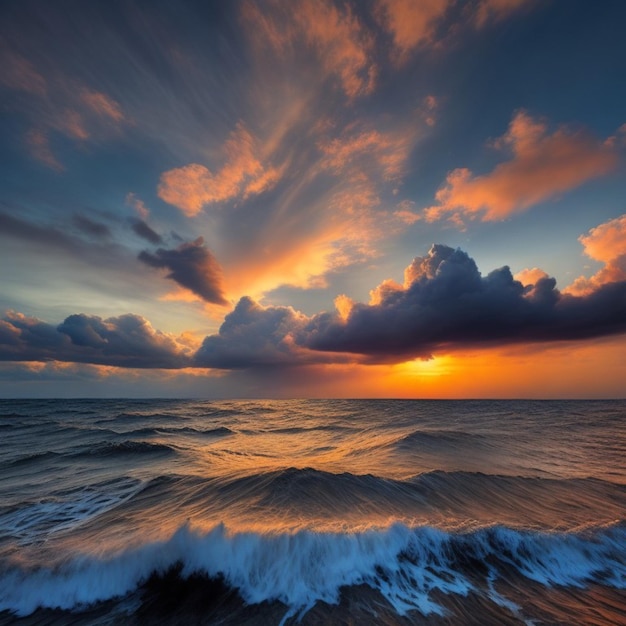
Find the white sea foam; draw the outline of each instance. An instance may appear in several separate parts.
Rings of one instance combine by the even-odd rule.
[[[198,573],[222,577],[249,603],[279,600],[289,607],[286,616],[305,611],[319,600],[336,604],[343,586],[365,584],[379,590],[401,615],[415,609],[426,615],[444,611],[430,596],[435,588],[446,594],[467,594],[476,582],[476,570],[466,564],[471,561],[490,562],[484,583],[488,586],[505,568],[546,585],[581,586],[596,579],[620,589],[626,588],[626,529],[618,526],[583,535],[524,532],[501,527],[487,528],[469,533],[454,534],[427,527],[413,529],[397,524],[385,529],[350,534],[305,532],[263,535],[256,533],[229,534],[222,525],[204,533],[183,525],[168,541],[152,543],[104,558],[78,556],[51,566],[27,570],[17,563],[3,563],[0,568],[0,610],[9,610],[19,615],[31,614],[37,607],[76,609],[95,602],[125,595],[135,589],[153,573],[163,573],[176,564],[182,564],[182,576]]]
[[[136,478],[125,477],[81,487],[58,491],[43,499],[23,504],[17,508],[0,513],[0,536],[11,537],[24,544],[37,543],[56,533],[72,529],[128,500],[142,488],[142,482]]]

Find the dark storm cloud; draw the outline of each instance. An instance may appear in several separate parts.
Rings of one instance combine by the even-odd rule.
[[[355,304],[346,321],[333,317],[319,317],[313,320],[308,344],[312,349],[348,352],[383,357],[427,355],[434,351],[458,347],[530,342],[542,342],[582,339],[626,332],[626,282],[607,284],[586,297],[576,297],[559,293],[554,278],[541,278],[534,286],[526,287],[514,279],[508,267],[497,269],[482,278],[473,260],[465,252],[444,246],[433,246],[427,257],[417,257],[406,272],[407,282],[406,287],[380,289],[380,302],[375,305]]]
[[[218,335],[207,336],[195,356],[196,366],[229,369],[238,369],[295,365],[329,360],[327,355],[316,355],[298,344],[296,335],[300,334],[309,318],[289,307],[263,307],[256,303],[250,297],[243,297],[232,312],[226,316]]]
[[[0,361],[47,361],[52,360],[136,368],[182,368],[190,365],[186,347],[178,342],[174,337],[154,329],[149,322],[140,316],[129,314],[106,319],[82,314],[71,315],[56,327],[43,321],[16,313],[10,313],[0,321]]]
[[[242,299],[235,310],[227,317],[218,334],[206,338],[196,357],[197,364],[226,368],[241,368],[283,363],[331,361],[330,353],[361,355],[371,362],[392,362],[427,356],[437,352],[520,343],[572,341],[626,332],[626,282],[607,283],[586,297],[578,297],[560,293],[553,278],[542,278],[534,285],[525,287],[514,279],[508,267],[497,269],[482,277],[474,261],[464,252],[436,244],[425,257],[417,257],[405,272],[405,284],[401,285],[388,281],[374,291],[374,304],[353,303],[348,314],[322,313],[309,318],[286,307],[261,307],[247,298]]]
[[[215,258],[205,246],[203,238],[199,237],[192,242],[186,242],[174,249],[159,248],[154,254],[142,250],[138,258],[151,267],[169,269],[167,277],[193,292],[208,302],[221,305],[228,304],[223,292],[223,280],[221,267]]]
[[[161,236],[156,232],[144,221],[140,219],[133,219],[131,223],[132,230],[140,237],[153,244],[161,244],[163,241]]]

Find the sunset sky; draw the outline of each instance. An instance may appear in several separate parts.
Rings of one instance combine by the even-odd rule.
[[[1,162],[0,195],[0,396],[345,397],[467,398],[472,397],[625,397],[626,388],[626,3],[619,0],[409,0],[73,1],[21,0],[0,5]]]

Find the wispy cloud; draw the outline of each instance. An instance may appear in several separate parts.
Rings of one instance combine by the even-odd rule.
[[[80,98],[91,111],[100,117],[107,118],[115,122],[120,123],[124,121],[125,117],[119,104],[109,96],[100,92],[88,89],[83,89],[80,93]]]
[[[473,20],[477,27],[481,27],[491,21],[496,22],[507,17],[523,8],[527,8],[536,3],[536,0],[481,0],[477,5],[474,14]]]
[[[133,219],[131,222],[131,227],[135,234],[149,242],[156,245],[163,243],[162,237],[147,224],[144,220],[138,219]]]
[[[372,58],[374,41],[348,3],[336,4],[330,0],[303,0],[295,6],[280,0],[275,0],[264,3],[248,2],[244,5],[243,18],[257,44],[270,47],[279,55],[293,54],[294,48],[305,44],[314,54],[323,77],[331,77],[338,81],[346,96],[351,99],[372,92],[376,82],[377,68]]]
[[[45,165],[51,169],[60,172],[64,170],[64,167],[56,157],[53,152],[50,143],[48,133],[40,129],[31,128],[26,135],[26,144],[32,157]]]
[[[378,0],[376,14],[381,23],[392,36],[395,52],[396,60],[402,62],[408,58],[409,53],[419,46],[432,43],[435,37],[437,23],[445,14],[454,0],[427,0],[423,1],[407,0]]]
[[[5,44],[0,51],[0,57],[3,67],[0,83],[10,90],[23,96],[17,103],[18,113],[26,118],[31,127],[26,134],[25,143],[34,158],[55,171],[64,171],[64,166],[53,148],[51,139],[56,135],[67,137],[78,142],[101,140],[118,132],[123,125],[130,123],[130,119],[124,114],[120,104],[109,95],[85,85],[80,81],[55,69],[50,77],[31,61]]]
[[[73,224],[83,233],[95,239],[106,239],[111,237],[111,230],[106,224],[81,214],[76,214],[73,218]]]
[[[319,145],[324,156],[321,162],[322,166],[330,170],[337,175],[347,174],[358,180],[364,176],[372,179],[378,172],[386,182],[399,179],[405,172],[406,162],[410,151],[414,144],[415,134],[405,129],[401,132],[380,131],[374,128],[360,128],[351,125],[343,131],[340,135],[326,141],[321,141]]]
[[[130,192],[125,196],[125,201],[127,205],[133,208],[142,220],[146,220],[149,216],[150,212],[148,208],[145,204],[135,193]]]
[[[586,181],[608,174],[616,167],[619,157],[612,138],[600,140],[583,130],[562,126],[550,133],[545,121],[534,118],[524,111],[518,111],[514,116],[506,133],[492,143],[495,148],[510,151],[513,158],[498,165],[488,174],[476,175],[466,168],[455,169],[448,176],[445,185],[436,192],[437,204],[425,210],[426,219],[432,221],[446,217],[457,222],[478,217],[484,221],[499,220],[582,185]]]
[[[161,199],[177,207],[190,217],[198,214],[205,205],[231,200],[240,196],[245,197],[262,193],[276,184],[278,177],[278,170],[261,162],[260,148],[258,142],[241,121],[220,150],[224,156],[224,164],[215,174],[203,165],[194,163],[162,173],[157,193]]]
[[[458,2],[454,0],[377,0],[375,7],[374,14],[380,25],[391,37],[393,46],[391,55],[394,63],[404,64],[416,50],[439,47],[450,42],[450,37],[458,37],[459,30],[467,27],[480,29],[510,17],[523,8],[536,4],[536,0],[481,0],[470,2]]]
[[[47,89],[47,82],[43,75],[40,73],[30,61],[14,51],[9,49],[5,44],[0,49],[0,63],[3,69],[0,73],[0,83],[6,87],[13,90],[25,92],[41,98],[46,97]]]

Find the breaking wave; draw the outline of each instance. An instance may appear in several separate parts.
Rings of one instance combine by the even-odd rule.
[[[278,601],[287,606],[285,618],[304,613],[318,601],[337,604],[342,587],[365,584],[379,591],[400,615],[414,609],[423,614],[443,614],[444,610],[433,596],[441,593],[466,595],[477,588],[493,589],[492,582],[501,577],[521,576],[545,586],[581,587],[593,582],[620,589],[626,588],[626,528],[623,524],[586,530],[580,533],[555,533],[518,530],[502,526],[487,527],[470,532],[447,532],[431,527],[410,528],[400,523],[387,528],[356,533],[321,533],[309,531],[261,534],[252,532],[231,534],[222,524],[205,533],[184,525],[167,541],[150,543],[107,557],[79,556],[46,567],[28,568],[17,562],[4,563],[0,577],[0,610],[8,610],[19,616],[27,615],[42,607],[76,610],[97,602],[127,595],[137,589],[153,575],[161,575],[178,566],[183,579],[198,574],[221,579],[238,592],[247,604]],[[511,603],[494,592],[490,598],[498,604]]]

